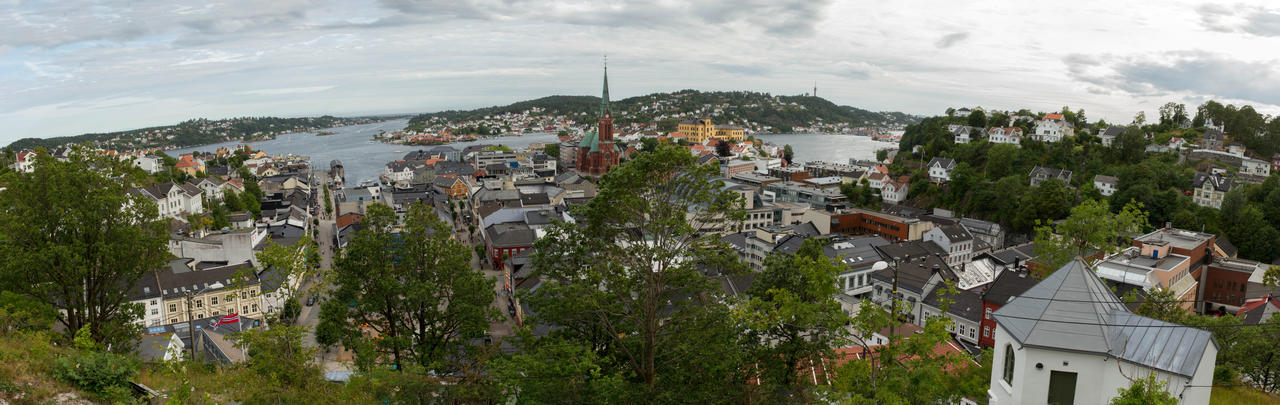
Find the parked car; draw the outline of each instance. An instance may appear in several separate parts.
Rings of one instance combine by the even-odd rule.
[[[306,306],[312,306],[315,304],[316,300],[316,296],[314,294],[309,296],[306,302]]]

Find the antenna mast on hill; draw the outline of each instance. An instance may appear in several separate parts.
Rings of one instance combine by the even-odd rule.
[[[813,94],[812,92],[813,97],[817,97],[817,91],[816,80],[814,83]]]

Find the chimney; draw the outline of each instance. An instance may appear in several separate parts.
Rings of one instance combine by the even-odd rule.
[[[1166,220],[1164,227],[1166,230],[1171,228],[1171,222],[1167,221]]]
[[[939,265],[935,263],[932,267],[932,273],[939,273],[940,271],[940,267]]]

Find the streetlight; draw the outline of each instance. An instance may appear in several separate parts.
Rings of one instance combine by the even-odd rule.
[[[207,285],[199,290],[188,290],[186,297],[186,307],[188,319],[189,336],[191,341],[190,353],[192,362],[196,360],[196,351],[195,349],[196,343],[194,331],[194,321],[192,313],[192,302],[195,296],[200,294],[209,288]]]

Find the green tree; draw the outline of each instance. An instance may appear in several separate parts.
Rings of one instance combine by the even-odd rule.
[[[433,209],[420,203],[413,203],[400,226],[395,213],[387,205],[375,204],[368,208],[364,222],[367,227],[355,233],[329,278],[336,288],[321,309],[321,327],[340,330],[343,344],[350,348],[371,347],[373,352],[357,352],[363,366],[382,361],[394,364],[399,371],[405,363],[413,363],[425,371],[446,372],[458,369],[456,355],[467,346],[467,340],[480,337],[497,314],[491,306],[494,296],[493,283],[471,266],[468,248],[453,238],[447,226],[436,217]],[[368,337],[358,325],[366,325],[378,338]]]
[[[987,125],[987,118],[985,112],[982,110],[973,110],[970,114],[967,120],[967,124],[972,127],[985,128]]]
[[[732,150],[730,144],[726,141],[718,141],[715,148],[718,157],[728,157],[732,155]]]
[[[130,302],[129,291],[148,272],[160,267],[168,257],[166,224],[158,219],[157,208],[151,201],[137,194],[127,194],[128,187],[114,177],[128,170],[124,162],[79,150],[66,162],[41,153],[33,173],[15,173],[14,180],[0,196],[0,228],[0,275],[4,289],[58,304],[57,320],[69,334],[87,326],[93,339],[118,351],[131,350],[139,328],[133,321],[142,315],[140,306]]]
[[[1106,203],[1095,200],[1086,200],[1070,210],[1070,215],[1063,221],[1056,225],[1048,221],[1042,221],[1035,229],[1036,233],[1035,241],[1037,261],[1048,269],[1058,269],[1078,257],[1085,257],[1096,252],[1105,257],[1117,252],[1121,249],[1121,242],[1131,235],[1141,232],[1147,225],[1147,214],[1143,211],[1140,203],[1130,202],[1118,213],[1113,214]]]
[[[236,346],[246,351],[250,355],[247,364],[249,369],[262,376],[267,377],[271,384],[264,389],[268,392],[274,393],[276,397],[286,398],[291,395],[291,391],[302,389],[311,384],[320,383],[320,367],[314,363],[315,349],[307,348],[303,343],[304,328],[295,326],[275,325],[270,328],[253,328],[240,333]]]
[[[763,272],[757,277],[748,292],[750,299],[734,311],[747,327],[744,344],[752,353],[755,363],[760,365],[761,373],[758,379],[771,386],[768,393],[773,401],[786,402],[800,400],[808,383],[797,373],[802,363],[833,356],[832,349],[846,340],[848,319],[834,296],[840,292],[836,278],[843,268],[822,253],[826,239],[811,238],[804,241],[796,254],[774,253],[766,259]]]
[[[1166,382],[1157,379],[1155,374],[1151,374],[1146,377],[1137,379],[1131,379],[1132,385],[1128,388],[1122,388],[1118,390],[1119,395],[1113,398],[1108,404],[1112,405],[1177,405],[1179,400],[1166,390]]]
[[[880,149],[876,151],[876,158],[877,162],[885,162],[889,158],[888,154],[889,150],[887,149]]]
[[[794,152],[790,144],[784,145],[783,158],[786,161],[787,165],[791,165],[793,161],[794,156]]]
[[[543,284],[523,300],[538,312],[531,323],[558,327],[554,337],[596,351],[602,360],[600,378],[623,380],[618,396],[627,402],[724,402],[745,383],[745,364],[737,338],[741,332],[729,322],[730,308],[718,297],[718,283],[705,273],[739,272],[743,267],[715,235],[716,231],[735,228],[745,217],[738,196],[722,190],[719,183],[712,181],[719,168],[699,164],[683,149],[670,147],[644,154],[612,170],[602,178],[598,194],[589,203],[574,208],[576,223],[556,223],[536,242],[532,262]]]

